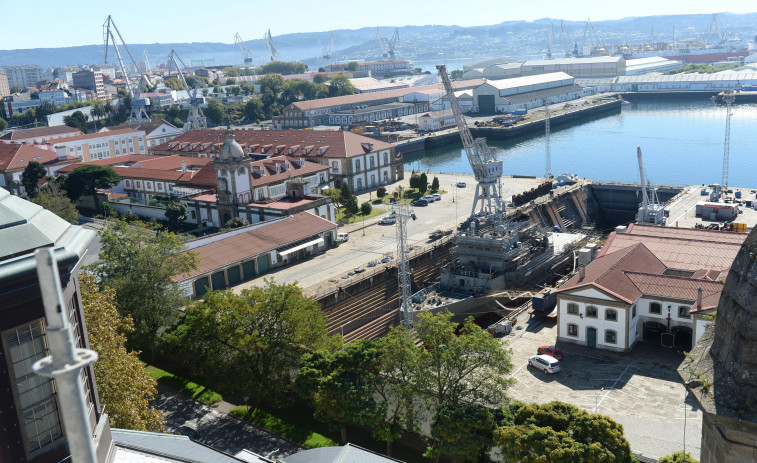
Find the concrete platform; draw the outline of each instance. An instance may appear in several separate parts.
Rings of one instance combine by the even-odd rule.
[[[696,204],[701,201],[708,201],[711,188],[700,186],[688,186],[667,208],[670,212],[667,224],[670,227],[694,228],[697,223],[706,226],[713,224],[723,225],[724,221],[720,221],[704,220],[700,217],[695,216]],[[740,191],[742,195],[740,202],[740,214],[731,222],[738,223],[747,223],[747,231],[751,231],[757,224],[757,211],[745,205],[746,201],[757,201],[757,190],[749,188],[745,188],[729,187],[733,192]],[[708,195],[702,196],[700,191],[704,188],[708,191]],[[733,198],[733,194],[728,196]]]

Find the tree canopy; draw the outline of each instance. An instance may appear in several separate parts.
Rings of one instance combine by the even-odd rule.
[[[307,67],[304,63],[298,62],[288,62],[274,61],[260,66],[257,70],[259,74],[270,74],[274,73],[283,75],[298,74],[306,73]]]
[[[7,129],[8,125],[8,122],[4,119],[1,116],[0,118],[0,132],[1,132]]]
[[[166,207],[165,215],[170,227],[174,229],[179,229],[179,228],[188,215],[188,209],[187,204],[179,201],[171,201]]]
[[[266,279],[265,286],[246,289],[237,294],[229,290],[208,292],[203,299],[187,306],[183,320],[175,329],[164,335],[164,349],[173,353],[172,357],[184,361],[183,367],[209,379],[212,384],[218,384],[220,388],[246,392],[254,407],[263,402],[278,404],[290,401],[293,376],[300,367],[303,355],[309,351],[323,350],[329,352],[341,345],[341,339],[330,337],[326,330],[326,318],[315,301],[304,295],[297,284],[279,284]]]
[[[76,111],[68,116],[64,116],[63,120],[64,124],[70,127],[79,129],[82,132],[86,134],[88,129],[87,128],[87,122],[88,116],[84,115],[81,111]]]
[[[346,70],[351,71],[358,71],[359,69],[359,63],[355,61],[351,61],[347,63]]]
[[[65,192],[61,190],[55,182],[49,182],[32,201],[36,204],[54,213],[63,219],[73,224],[78,224],[79,211],[67,196]]]
[[[213,124],[217,125],[222,123],[226,117],[226,112],[225,108],[223,104],[219,99],[215,98],[209,98],[206,109],[204,107],[203,113]]]
[[[329,81],[329,96],[335,96],[350,95],[355,93],[355,88],[346,76],[341,75],[337,75]]]
[[[99,204],[96,189],[108,189],[119,183],[121,180],[120,176],[110,167],[90,164],[77,167],[64,178],[63,187],[71,201],[76,201],[83,195],[88,194],[92,196],[94,203],[95,210],[99,210]]]
[[[36,161],[29,161],[21,176],[21,184],[23,185],[27,195],[31,198],[35,198],[37,196],[39,189],[39,181],[47,176],[47,171],[43,165]]]
[[[186,298],[172,278],[197,268],[196,252],[187,251],[179,236],[169,232],[155,233],[139,222],[128,224],[122,220],[101,230],[101,264],[94,269],[103,285],[111,287],[115,290],[119,310],[123,316],[129,315],[133,318],[136,328],[131,337],[131,341],[141,346],[154,350],[157,340],[157,333],[161,328],[171,326],[180,318],[179,308],[186,304]]]
[[[156,383],[142,365],[138,357],[138,352],[125,349],[126,335],[134,331],[134,323],[129,316],[121,317],[117,310],[115,293],[111,288],[105,287],[99,290],[92,274],[81,272],[80,277],[80,285],[84,317],[86,322],[90,347],[99,354],[99,360],[94,363],[94,372],[100,399],[106,408],[112,427],[144,431],[162,431],[162,413],[150,405],[157,393]]]

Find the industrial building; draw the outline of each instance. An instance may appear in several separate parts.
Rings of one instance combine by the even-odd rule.
[[[433,111],[422,115],[418,117],[418,128],[420,131],[429,132],[453,127],[456,124],[453,111],[447,108],[447,110]]]
[[[400,88],[408,88],[410,85],[404,82],[386,82],[370,77],[363,77],[359,78],[353,78],[349,80],[355,89],[355,93],[367,93]]]
[[[738,233],[632,224],[627,227],[620,227],[609,236],[600,254],[556,291],[558,316],[558,340],[609,350],[629,352],[639,340],[689,349],[700,337],[710,322],[699,315],[708,313],[716,308],[723,288],[722,282],[746,237],[744,233]],[[673,339],[665,335],[673,333]]]
[[[489,60],[482,66],[475,65],[463,74],[464,79],[484,78],[489,79],[503,79],[559,72],[564,72],[576,78],[590,78],[613,77],[626,75],[626,60],[621,56],[608,57],[564,58],[542,60],[529,60],[522,62],[514,62],[507,60],[500,62]]]
[[[543,100],[547,99],[551,104],[576,99],[582,96],[583,89],[574,83],[574,78],[564,72],[557,72],[548,74],[489,81],[473,89],[473,112],[488,114],[510,112],[514,110],[527,109],[543,106]]]
[[[626,76],[632,76],[646,74],[654,72],[662,73],[679,68],[683,65],[683,61],[669,59],[657,56],[659,57],[650,57],[646,58],[630,59],[626,61]]]

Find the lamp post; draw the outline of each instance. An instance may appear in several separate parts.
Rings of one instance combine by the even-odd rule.
[[[595,413],[597,413],[598,409],[598,398],[601,393],[602,391],[603,393],[603,386],[597,394],[596,393],[595,402]]]

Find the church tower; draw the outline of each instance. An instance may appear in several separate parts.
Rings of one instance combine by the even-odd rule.
[[[238,205],[250,203],[251,197],[251,186],[250,163],[244,156],[244,149],[235,141],[233,132],[229,129],[225,134],[225,139],[214,162],[217,180],[217,204],[219,213],[220,227],[225,226],[226,222],[232,218],[238,216]]]

